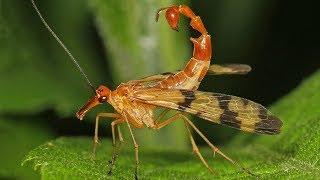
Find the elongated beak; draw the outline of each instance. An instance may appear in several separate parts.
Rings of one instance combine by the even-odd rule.
[[[98,101],[98,97],[96,96],[94,96],[76,113],[77,118],[80,120],[82,120],[86,113],[92,108],[101,103]]]

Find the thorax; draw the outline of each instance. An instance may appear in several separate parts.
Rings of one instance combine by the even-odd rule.
[[[120,84],[115,91],[112,91],[108,102],[112,105],[117,112],[123,116],[125,116],[129,122],[131,124],[137,128],[142,128],[144,124],[145,125],[151,128],[155,126],[154,119],[154,115],[153,110],[154,112],[154,106],[150,105],[137,101],[132,98],[132,94],[138,89],[143,87],[127,84]]]

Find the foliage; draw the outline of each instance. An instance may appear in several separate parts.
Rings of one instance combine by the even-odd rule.
[[[30,171],[30,169],[26,167],[21,167],[21,160],[28,152],[42,143],[53,137],[53,136],[48,129],[43,123],[39,117],[33,117],[25,118],[17,117],[13,118],[5,117],[0,118],[0,137],[2,145],[0,149],[0,158],[2,163],[0,167],[0,177],[2,178],[29,179],[33,179],[39,176],[36,172]],[[31,124],[33,123],[37,123],[37,125]]]

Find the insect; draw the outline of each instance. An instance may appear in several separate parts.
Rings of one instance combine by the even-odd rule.
[[[203,164],[210,172],[214,173],[213,169],[209,166],[203,157],[198,148],[191,132],[193,130],[207,143],[214,153],[218,153],[233,164],[238,166],[248,173],[251,173],[245,169],[214,146],[184,113],[188,113],[209,121],[224,125],[244,131],[262,134],[279,134],[282,124],[282,122],[261,105],[252,101],[242,98],[234,96],[216,93],[199,91],[197,90],[203,78],[208,74],[246,74],[251,70],[250,66],[241,64],[221,65],[210,65],[211,55],[212,57],[211,38],[200,18],[186,5],[173,6],[162,8],[156,13],[156,20],[158,20],[160,14],[165,10],[165,17],[170,27],[175,30],[178,30],[179,16],[181,14],[189,18],[191,27],[202,35],[197,38],[190,38],[194,46],[193,55],[188,62],[184,69],[176,72],[159,74],[140,79],[122,83],[113,91],[107,87],[102,85],[95,89],[75,59],[58,37],[51,29],[43,18],[33,0],[31,0],[33,6],[36,10],[40,18],[47,28],[71,58],[94,92],[94,96],[76,113],[77,118],[82,120],[87,112],[94,107],[103,103],[110,103],[114,108],[116,112],[108,113],[99,113],[96,117],[93,151],[95,153],[98,140],[98,126],[99,120],[103,117],[107,117],[113,119],[111,124],[113,143],[113,153],[109,173],[111,174],[115,164],[116,158],[116,131],[117,129],[119,141],[122,141],[122,136],[118,125],[122,124],[126,124],[129,130],[135,150],[135,178],[138,179],[139,153],[139,146],[134,135],[133,128],[139,128],[148,127],[154,129],[160,129],[177,120],[182,120],[185,124],[193,150]],[[171,118],[164,119],[165,115],[169,110],[175,110],[176,112]],[[159,107],[168,109],[156,117],[154,112]]]

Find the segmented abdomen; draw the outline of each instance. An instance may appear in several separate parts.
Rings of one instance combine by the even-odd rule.
[[[184,70],[180,71],[177,73],[170,76],[162,81],[160,81],[158,85],[156,87],[160,88],[171,89],[179,89],[196,90],[206,73],[210,64],[210,61],[206,61],[198,60],[194,58],[191,58],[190,60],[184,69]]]

